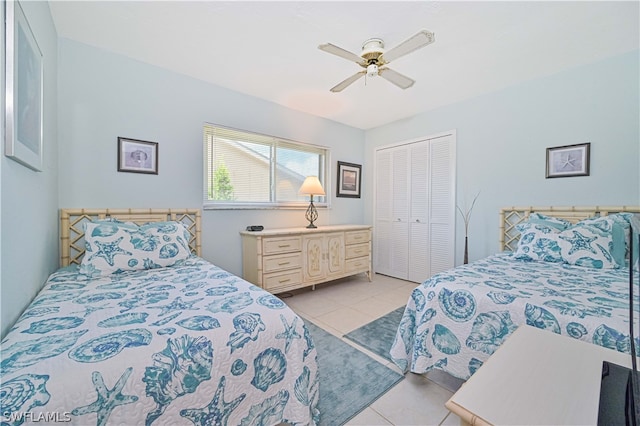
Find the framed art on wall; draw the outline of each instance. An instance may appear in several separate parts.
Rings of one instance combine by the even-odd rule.
[[[6,32],[5,107],[6,118],[5,135],[5,155],[36,171],[41,171],[43,167],[43,56],[19,2],[15,1],[7,1],[5,5]]]
[[[128,138],[118,137],[118,172],[125,172],[153,174],[158,174],[158,143]]]
[[[575,176],[589,176],[590,172],[590,143],[579,144],[555,147],[547,148],[546,153],[546,178],[568,177]]]
[[[336,194],[337,197],[343,197],[360,198],[361,194],[361,165],[338,161],[337,191]]]

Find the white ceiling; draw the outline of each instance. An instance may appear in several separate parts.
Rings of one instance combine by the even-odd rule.
[[[541,2],[377,1],[330,2],[290,1],[286,2],[152,1],[51,1],[50,7],[59,36],[111,51],[291,108],[363,129],[369,129],[426,111],[529,80],[640,48],[639,24],[640,1]],[[328,42],[359,54],[364,40],[375,37],[383,38],[388,50],[423,28],[435,33],[436,42],[390,63],[391,68],[416,80],[414,87],[403,91],[380,77],[361,79],[340,93],[330,93],[330,88],[361,69],[354,63],[319,50],[317,45]]]

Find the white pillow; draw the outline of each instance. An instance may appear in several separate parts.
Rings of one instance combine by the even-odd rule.
[[[91,276],[102,276],[127,271],[149,269],[171,266],[191,256],[188,244],[190,235],[185,226],[179,222],[160,222],[150,223],[140,226],[131,223],[111,222],[86,222],[85,227],[85,252],[80,267],[80,273]]]

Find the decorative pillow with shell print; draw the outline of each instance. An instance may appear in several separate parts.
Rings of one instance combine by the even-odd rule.
[[[521,234],[514,257],[517,259],[550,262],[561,262],[590,268],[603,269],[619,268],[625,264],[620,264],[620,247],[614,243],[614,233],[618,232],[613,219],[603,217],[596,220],[590,220],[582,221],[563,230],[545,225],[528,222],[517,225],[516,228]],[[622,262],[624,262],[624,250],[622,256]]]
[[[188,243],[190,236],[189,232],[181,222],[153,222],[140,226],[128,222],[108,221],[99,221],[85,223],[85,252],[80,267],[80,273],[92,277],[121,273],[127,271],[151,269],[172,266],[185,259],[189,258],[191,254]]]

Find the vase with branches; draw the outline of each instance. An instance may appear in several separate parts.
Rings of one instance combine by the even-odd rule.
[[[466,264],[468,263],[468,229],[472,211],[480,193],[479,191],[474,198],[469,208],[464,210],[457,205],[455,206],[463,218],[465,235],[464,256],[463,263]]]

